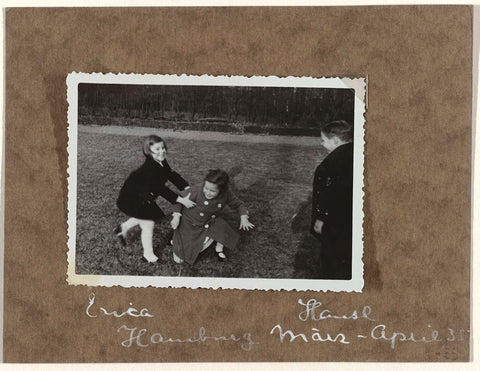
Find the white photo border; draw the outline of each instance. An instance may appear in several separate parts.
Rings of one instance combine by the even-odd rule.
[[[68,126],[68,223],[67,282],[72,285],[103,286],[178,288],[244,289],[251,290],[278,290],[352,292],[361,292],[364,286],[363,271],[363,233],[364,139],[364,130],[367,93],[367,84],[365,78],[315,77],[239,76],[211,76],[134,74],[86,73],[72,72],[67,76]],[[155,85],[242,86],[316,88],[349,88],[355,90],[354,113],[354,148],[352,258],[352,280],[304,279],[238,278],[188,277],[98,275],[75,274],[75,268],[77,189],[77,183],[78,87],[80,83]]]

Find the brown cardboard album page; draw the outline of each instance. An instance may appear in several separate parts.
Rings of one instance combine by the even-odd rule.
[[[87,8],[11,8],[6,10],[5,139],[5,196],[4,361],[9,362],[236,362],[271,361],[468,361],[470,356],[471,159],[472,107],[472,6],[383,6],[375,7]]]

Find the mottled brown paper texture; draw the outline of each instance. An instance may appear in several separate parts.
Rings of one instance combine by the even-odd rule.
[[[472,6],[386,6],[380,7],[144,8],[29,8],[6,10],[5,252],[4,361],[10,362],[337,361],[465,361],[469,360],[470,298],[470,237],[472,98]],[[66,76],[73,71],[79,72],[265,76],[368,77],[368,103],[365,126],[364,213],[364,287],[362,293],[306,292],[68,286],[66,281],[67,225],[67,119]],[[241,341],[208,341],[152,344],[143,347],[152,334],[161,333],[164,339],[198,338],[203,327],[209,336],[250,335],[255,343],[248,352],[240,347]],[[316,320],[305,316],[301,303],[313,299],[324,309],[348,317],[369,307],[368,318]],[[103,316],[100,307],[120,312],[131,306],[148,309],[153,318]],[[128,333],[120,327],[146,329],[147,335],[125,347]],[[294,334],[304,334],[308,342],[287,335],[282,343],[273,328],[278,325]],[[312,331],[320,334],[323,340],[343,333],[347,341],[312,341]],[[87,316],[86,311],[93,293],[96,300]]]

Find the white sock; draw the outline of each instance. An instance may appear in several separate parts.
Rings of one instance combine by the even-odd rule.
[[[154,222],[149,220],[143,220],[140,222],[141,232],[141,239],[144,252],[143,253],[144,258],[151,263],[157,262],[158,258],[153,252],[153,232]]]
[[[203,241],[203,246],[201,251],[204,251],[206,249],[212,244],[214,240],[212,238],[208,237],[206,237],[204,243]]]
[[[128,230],[140,224],[140,220],[132,217],[133,218],[129,218],[128,220],[121,224],[121,230],[122,230],[121,234],[124,236],[125,236]]]
[[[173,258],[175,263],[179,264],[183,262],[184,261],[180,258],[173,252]]]
[[[225,247],[221,244],[217,242],[216,247],[215,245],[215,250],[219,257],[223,259],[227,258],[226,257],[226,256],[223,252],[223,247]]]

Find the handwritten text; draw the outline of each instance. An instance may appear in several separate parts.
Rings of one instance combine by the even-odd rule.
[[[133,304],[129,303],[130,307],[126,310],[120,314],[116,311],[108,312],[104,307],[99,307],[99,310],[103,312],[104,315],[117,317],[118,318],[122,317],[126,315],[133,317],[154,317],[147,311],[149,309],[143,308],[139,311],[132,306]],[[87,316],[92,317],[97,317],[97,315],[91,314],[90,310],[93,305],[95,301],[95,294],[91,293],[89,296],[89,304],[87,307],[86,312]]]
[[[334,314],[328,309],[323,309],[321,312],[318,308],[322,307],[322,302],[316,301],[315,299],[311,299],[304,303],[301,298],[298,301],[298,303],[306,308],[299,314],[299,319],[303,321],[307,321],[309,319],[317,321],[328,319],[344,319],[351,320],[366,319],[370,321],[374,321],[375,320],[369,317],[372,311],[369,306],[364,306],[360,314],[356,309],[351,314],[345,315],[340,315]]]
[[[250,333],[245,333],[239,336],[233,334],[226,336],[207,336],[205,327],[200,327],[198,332],[199,333],[192,337],[183,339],[169,337],[165,338],[161,333],[154,333],[150,335],[147,335],[147,329],[130,328],[124,325],[117,330],[118,333],[123,330],[128,332],[128,338],[120,343],[124,347],[129,348],[133,345],[144,348],[150,346],[148,345],[163,343],[195,343],[211,341],[231,341],[239,344],[242,350],[246,351],[250,351],[255,343],[253,341]]]

